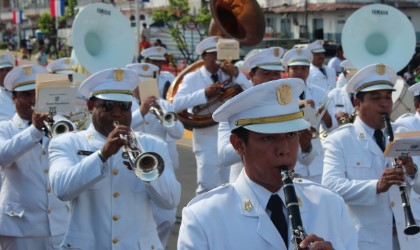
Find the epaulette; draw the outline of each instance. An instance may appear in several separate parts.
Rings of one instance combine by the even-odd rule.
[[[229,183],[225,183],[227,184],[223,184],[207,192],[200,194],[195,197],[189,202],[187,206],[189,206],[201,200],[207,199],[208,198],[216,194],[219,194],[220,192],[224,192],[226,188],[230,187],[232,185]]]

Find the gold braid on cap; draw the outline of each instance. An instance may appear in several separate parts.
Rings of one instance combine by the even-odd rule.
[[[355,90],[356,93],[364,89],[365,88],[372,86],[381,84],[385,84],[390,86],[392,87],[395,85],[391,83],[391,82],[383,80],[377,80],[379,81],[374,81],[363,84]]]
[[[14,90],[19,87],[32,84],[35,84],[35,80],[29,80],[31,81],[27,81],[16,84],[13,88],[13,90]]]
[[[237,126],[243,126],[257,124],[274,123],[279,122],[283,122],[298,119],[303,117],[303,113],[302,111],[298,111],[298,112],[290,114],[285,115],[273,116],[269,117],[251,118],[240,119],[235,122],[236,127]]]
[[[132,91],[128,90],[97,90],[99,91],[95,91],[91,93],[91,96],[94,96],[100,94],[125,94],[133,96]]]
[[[294,59],[289,61],[288,61],[287,65],[288,63],[288,65],[292,63],[299,62],[311,63],[309,62],[311,61],[304,59]]]

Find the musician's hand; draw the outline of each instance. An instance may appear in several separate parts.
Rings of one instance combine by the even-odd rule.
[[[209,86],[205,89],[205,94],[207,98],[209,98],[218,96],[222,95],[224,91],[223,84],[219,82],[217,82]]]
[[[349,120],[350,116],[347,112],[337,112],[335,115],[335,117],[338,122],[338,124],[344,124]]]
[[[123,125],[118,125],[110,132],[101,151],[103,156],[107,159],[118,152],[121,147],[128,144],[128,142],[120,137],[120,135],[129,135],[131,132],[131,128]]]
[[[325,111],[324,116],[323,114],[322,120],[323,120],[326,127],[329,128],[332,126],[332,120],[330,115],[328,111]]]
[[[39,130],[41,131],[44,125],[44,119],[46,122],[48,118],[48,114],[44,114],[38,113],[33,112],[32,116],[32,120],[31,121],[34,126]]]
[[[391,186],[394,185],[401,185],[405,180],[405,174],[403,169],[401,168],[391,168],[383,171],[377,183],[377,194],[388,191]]]
[[[222,61],[221,66],[220,64],[220,69],[225,73],[230,76],[237,77],[239,73],[239,72],[238,68],[231,63],[230,63],[226,61]]]
[[[298,131],[299,141],[301,149],[304,152],[308,152],[311,147],[312,133],[310,129],[306,129]]]
[[[313,108],[315,108],[315,102],[311,99],[306,99],[308,100],[304,100],[306,101],[306,105],[308,105]]]
[[[153,96],[149,96],[146,100],[142,100],[140,108],[140,112],[143,117],[148,113],[151,107],[157,104],[157,97]]]
[[[309,247],[310,246],[309,250],[334,250],[333,246],[332,246],[331,242],[325,240],[319,237],[314,234],[310,234],[299,244],[300,248],[305,249]]]
[[[406,156],[404,157],[398,157],[397,162],[400,165],[404,166],[405,170],[405,173],[408,175],[412,175],[416,174],[416,168],[414,167],[414,163],[411,157],[410,156]]]

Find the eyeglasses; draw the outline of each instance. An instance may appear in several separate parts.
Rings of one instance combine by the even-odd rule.
[[[131,110],[132,103],[130,102],[121,102],[117,101],[103,100],[105,101],[100,101],[98,102],[104,111],[108,112],[112,112],[114,109],[117,104],[122,112],[127,112]]]

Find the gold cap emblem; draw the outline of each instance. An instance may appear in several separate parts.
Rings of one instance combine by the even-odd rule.
[[[286,105],[290,103],[292,99],[292,88],[290,85],[286,84],[278,86],[278,87],[276,92],[278,101],[281,105]]]
[[[69,65],[71,63],[71,59],[70,58],[66,58],[65,60],[65,64]]]
[[[301,48],[297,48],[299,49],[296,49],[296,54],[298,55],[302,55],[302,53],[303,53]]]
[[[385,74],[386,66],[383,64],[377,64],[376,67],[376,71],[379,75],[383,75]]]
[[[32,67],[30,66],[24,66],[23,69],[24,74],[27,75],[32,75]]]
[[[274,55],[275,57],[279,57],[280,53],[279,48],[274,48]]]
[[[114,80],[117,81],[122,81],[124,78],[124,71],[121,69],[115,69],[114,72]]]
[[[5,58],[5,56],[4,55],[0,55],[0,60],[4,60]]]
[[[159,53],[163,51],[162,47],[157,47],[157,52],[159,52]]]
[[[149,65],[145,64],[145,66],[144,64],[142,68],[145,72],[146,71],[149,69]]]
[[[250,200],[246,200],[244,203],[244,207],[245,211],[249,212],[253,209],[253,205],[251,201]]]

